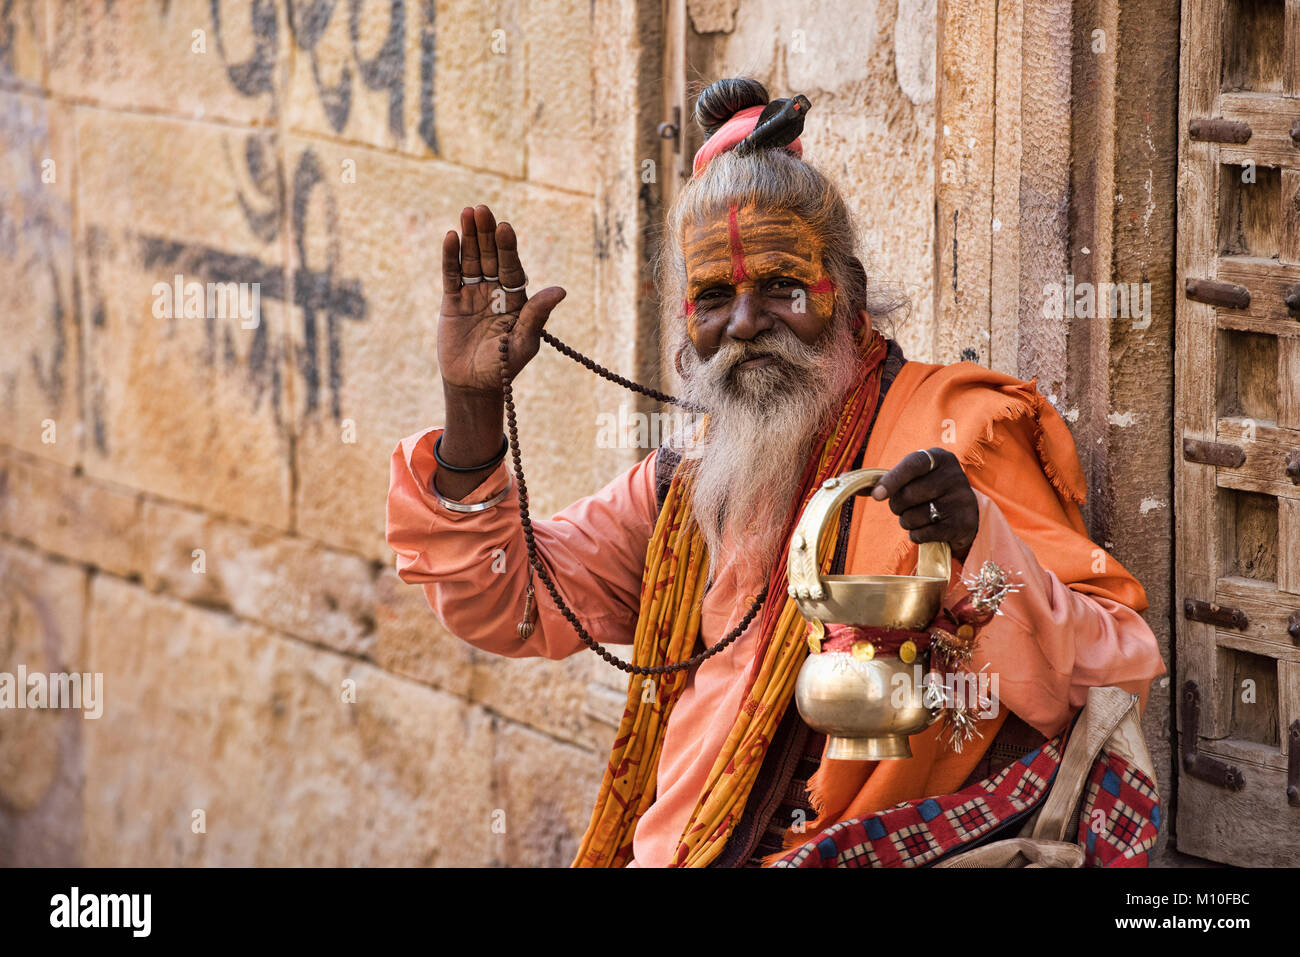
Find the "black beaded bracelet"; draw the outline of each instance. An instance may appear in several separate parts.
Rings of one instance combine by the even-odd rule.
[[[433,447],[434,458],[439,467],[448,471],[458,473],[469,473],[476,472],[495,466],[505,459],[509,443],[506,436],[503,432],[503,441],[500,451],[493,460],[478,466],[466,467],[455,466],[445,462],[440,454],[439,447],[443,436],[439,435]]]

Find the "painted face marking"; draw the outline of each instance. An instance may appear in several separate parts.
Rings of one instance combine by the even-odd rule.
[[[732,203],[729,207],[729,237],[732,267],[732,284],[737,284],[749,278],[745,266],[743,249],[740,236],[738,220],[738,207]]]
[[[697,304],[693,299],[686,298],[683,305],[688,334],[693,341],[697,337],[698,320],[695,314],[697,309]]]
[[[761,312],[781,317],[810,342],[833,314],[837,287],[824,268],[823,245],[806,222],[787,211],[779,209],[760,211],[751,205],[730,204],[725,217],[718,215],[686,224],[680,238],[687,271],[687,286],[683,310],[687,332],[700,349],[716,348],[716,337],[723,334],[740,296],[754,296],[754,304]]]

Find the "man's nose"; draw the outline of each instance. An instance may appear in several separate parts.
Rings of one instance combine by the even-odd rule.
[[[751,290],[739,290],[733,301],[731,312],[726,329],[727,337],[739,340],[750,340],[773,327],[773,320],[762,307],[758,297]]]

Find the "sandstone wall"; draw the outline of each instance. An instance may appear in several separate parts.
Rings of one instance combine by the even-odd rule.
[[[568,864],[594,799],[609,733],[605,711],[591,716],[591,661],[496,661],[446,633],[416,590],[397,581],[382,533],[389,455],[400,437],[442,420],[435,347],[440,239],[463,205],[485,201],[517,226],[533,285],[563,283],[570,296],[552,323],[558,334],[590,354],[635,331],[597,326],[595,79],[618,74],[596,56],[641,42],[617,11],[571,0],[365,2],[354,33],[344,4],[322,20],[304,2],[19,3],[4,6],[0,51],[0,416],[1,671],[103,671],[105,708],[98,721],[55,710],[0,712],[0,864]],[[547,514],[627,467],[634,452],[601,454],[593,445],[595,415],[615,398],[570,362],[550,352],[525,374],[517,390],[537,514]],[[184,280],[260,282],[261,322],[156,317],[154,285]]]
[[[0,864],[296,864],[567,865],[585,825],[622,706],[622,674],[583,654],[558,663],[479,654],[443,629],[416,588],[398,582],[382,534],[389,454],[400,437],[443,421],[435,348],[439,241],[463,205],[485,201],[517,227],[532,287],[561,283],[570,293],[548,328],[610,368],[660,382],[658,327],[647,266],[662,219],[664,183],[645,178],[645,158],[660,157],[665,38],[661,3],[642,0],[361,0],[355,29],[343,3],[321,17],[304,0],[144,3],[18,0],[0,12],[0,463],[0,670],[103,672],[105,712],[95,721],[67,711],[0,711]],[[858,219],[869,271],[909,293],[913,311],[895,332],[910,356],[931,362],[988,356],[935,322],[935,0],[810,0],[794,10],[771,0],[686,0],[685,60],[691,82],[752,73],[776,95],[804,92],[813,100],[806,154],[842,182]],[[649,407],[545,348],[515,388],[534,514],[545,515],[590,492],[650,451],[597,447],[598,414]],[[154,285],[187,280],[260,283],[261,322],[156,316]],[[1147,587],[1161,608],[1166,582]]]
[[[934,342],[934,268],[935,0],[903,0],[863,3],[852,0],[814,0],[793,5],[765,0],[688,0],[687,7],[692,32],[688,48],[688,77],[700,84],[721,76],[750,75],[764,82],[772,96],[808,95],[812,103],[803,139],[805,158],[821,167],[845,193],[860,236],[860,255],[874,281],[891,286],[910,300],[910,315],[900,317],[892,330],[908,357],[928,362],[956,360],[959,355],[938,355]],[[690,151],[702,141],[690,123]]]

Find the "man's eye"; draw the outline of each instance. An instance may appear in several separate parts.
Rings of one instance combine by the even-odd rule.
[[[772,280],[769,284],[769,288],[778,291],[787,291],[803,285],[796,280],[788,278],[780,278]]]
[[[725,294],[724,290],[717,288],[713,288],[702,291],[695,299],[700,302],[706,302],[712,300],[716,300],[720,298]]]

